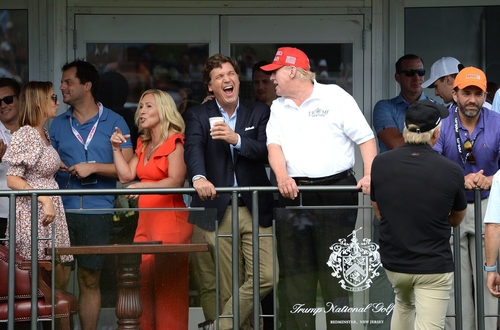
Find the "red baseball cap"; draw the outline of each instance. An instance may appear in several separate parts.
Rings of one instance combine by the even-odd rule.
[[[274,60],[271,64],[266,65],[259,67],[264,71],[274,71],[284,66],[296,66],[308,71],[310,70],[309,60],[306,54],[300,50],[296,48],[290,47],[282,47],[277,50]]]

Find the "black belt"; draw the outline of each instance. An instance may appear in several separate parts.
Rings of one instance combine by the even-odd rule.
[[[295,178],[294,179],[298,185],[312,185],[321,184],[334,183],[338,181],[349,177],[354,174],[354,170],[350,169],[343,172],[329,176],[325,177],[317,178],[297,177]]]
[[[237,203],[239,207],[246,206],[242,198],[240,197],[238,197],[237,202]],[[231,206],[232,204],[232,199],[230,199],[228,205]]]

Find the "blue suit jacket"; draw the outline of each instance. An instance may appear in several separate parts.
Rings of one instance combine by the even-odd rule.
[[[195,175],[203,175],[216,187],[233,187],[235,173],[239,187],[250,186],[271,186],[265,167],[268,160],[268,155],[266,143],[266,127],[270,114],[270,108],[263,103],[240,99],[235,130],[241,137],[241,148],[239,152],[234,148],[234,163],[232,159],[229,144],[225,141],[211,139],[209,117],[221,116],[215,99],[198,106],[188,109],[185,115],[186,128],[185,137],[185,159],[189,181]],[[230,198],[230,194],[222,194],[213,200],[202,201],[196,193],[191,204],[194,207],[216,208],[217,212],[216,219],[220,223],[226,211]],[[259,224],[267,228],[272,224],[273,212],[273,195],[269,193],[259,193]],[[206,230],[215,230],[215,217],[208,212],[191,212],[190,222]],[[251,213],[252,211],[252,200],[250,192],[240,194]]]

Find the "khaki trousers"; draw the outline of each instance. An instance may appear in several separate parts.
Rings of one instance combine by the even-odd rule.
[[[391,330],[442,330],[444,327],[447,308],[453,281],[453,272],[433,274],[410,274],[394,272],[386,270],[387,276],[393,286],[396,297],[395,304],[391,324]]]
[[[246,206],[238,207],[239,231],[239,262],[240,273],[237,277],[240,282],[239,290],[240,314],[240,329],[251,329],[248,317],[253,310],[253,285],[254,281],[253,274],[252,235],[252,217]],[[233,315],[232,284],[232,239],[229,237],[220,237],[218,244],[220,280],[220,298],[222,306],[222,311],[221,315]],[[273,288],[273,255],[275,252],[273,248],[272,237],[259,237],[260,279],[260,299],[267,295]],[[231,206],[228,206],[225,214],[219,226],[219,235],[227,235],[232,233],[232,215]],[[216,231],[203,231],[203,235],[211,248],[211,252],[214,254],[213,259],[216,260],[215,253]],[[219,329],[233,329],[233,322],[232,318],[220,318],[220,325]],[[259,234],[272,234],[272,227],[266,228],[259,225]]]

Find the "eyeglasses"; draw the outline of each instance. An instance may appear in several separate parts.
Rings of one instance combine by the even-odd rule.
[[[55,102],[53,103],[57,104],[58,98],[59,97],[55,94],[52,94],[51,97],[51,99]]]
[[[14,97],[17,95],[10,95],[12,96],[7,96],[2,99],[0,99],[0,106],[3,101],[6,105],[9,105],[13,103]]]
[[[426,71],[424,70],[426,69],[418,69],[416,70],[412,69],[408,69],[406,70],[402,70],[399,72],[397,73],[401,74],[403,73],[408,77],[412,77],[416,74],[415,73],[419,75],[417,76],[424,76]]]
[[[464,149],[467,153],[466,154],[466,160],[471,164],[475,164],[476,162],[475,158],[473,154],[472,149],[473,146],[470,140],[468,139],[467,139],[464,144]]]

